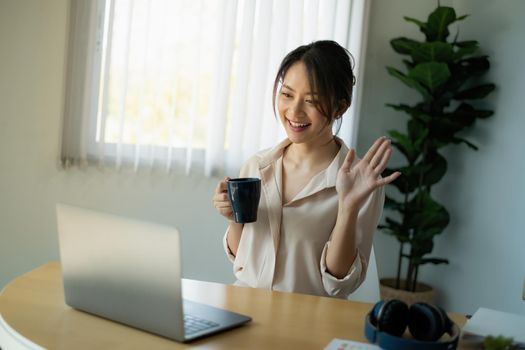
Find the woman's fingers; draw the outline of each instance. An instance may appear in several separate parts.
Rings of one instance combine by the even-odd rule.
[[[217,200],[213,200],[213,204],[217,207],[218,206],[225,206],[230,205],[230,201],[228,199],[224,200],[223,199],[219,199]]]
[[[225,177],[225,179],[223,181],[219,182],[215,190],[216,193],[220,193],[227,192],[227,181],[230,180],[230,177]]]
[[[220,198],[214,198],[213,201],[213,206],[218,209],[221,208],[231,208],[231,205],[229,200],[228,199],[227,197],[226,199]]]
[[[222,205],[222,204],[226,205],[227,203],[229,206],[230,202],[228,197],[225,193],[224,197],[223,195],[217,195],[217,197],[215,197],[213,201],[218,205]]]
[[[229,209],[225,208],[227,209],[221,209],[220,208],[219,213],[222,215],[226,217],[231,217],[233,214],[233,212],[231,208]]]
[[[394,181],[400,176],[401,176],[401,172],[396,172],[388,176],[381,179],[380,181],[380,185],[385,185],[389,184]]]
[[[229,205],[222,205],[224,206],[216,207],[214,208],[217,209],[221,214],[224,211],[232,210],[232,207]]]
[[[375,169],[382,161],[384,157],[388,150],[390,150],[391,144],[389,139],[384,139],[380,145],[380,146],[376,151],[374,155],[369,163],[371,167]]]
[[[351,166],[355,158],[355,151],[354,149],[350,149],[347,154],[344,161],[342,166],[341,169],[346,172],[349,172],[351,168]]]
[[[383,137],[378,138],[370,148],[367,152],[363,158],[367,163],[370,163],[372,160],[377,151],[385,140],[387,140],[386,137],[382,136]]]
[[[223,192],[224,186],[224,182],[222,181],[218,183],[216,187],[215,192],[216,194],[219,193]]]
[[[233,218],[233,213],[230,202],[229,202],[227,186],[227,181],[230,180],[230,177],[225,177],[223,181],[219,182],[215,190],[212,200],[213,205],[219,213],[221,215],[229,219]]]
[[[218,193],[214,195],[213,200],[216,201],[227,201],[229,200],[228,195],[227,193],[223,192],[222,193]]]
[[[214,207],[221,211],[221,208],[231,208],[231,205],[229,201],[227,189],[227,181],[231,178],[227,177],[223,180],[224,181],[219,182],[215,190],[215,194],[213,196],[212,200]]]
[[[374,165],[370,164],[374,167],[374,171],[379,175],[383,172],[387,165],[392,153],[392,149],[390,147],[386,149],[386,150],[382,155],[382,157],[378,164]]]

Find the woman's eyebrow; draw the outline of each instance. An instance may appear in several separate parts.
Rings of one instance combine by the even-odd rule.
[[[290,91],[295,92],[295,90],[289,86],[285,84],[281,85],[289,90],[292,90]]]
[[[295,92],[295,90],[289,86],[285,84],[282,84],[282,86],[293,92]],[[313,93],[310,92],[306,93],[306,95],[318,95],[317,93]]]

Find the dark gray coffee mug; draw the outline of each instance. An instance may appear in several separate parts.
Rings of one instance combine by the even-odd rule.
[[[261,180],[258,178],[238,178],[234,179],[227,180],[228,196],[233,210],[234,218],[236,223],[246,223],[255,222],[257,219],[257,214],[261,190]]]

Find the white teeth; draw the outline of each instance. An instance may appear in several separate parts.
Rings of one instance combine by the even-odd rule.
[[[305,127],[309,125],[310,124],[306,124],[296,123],[290,120],[288,120],[292,127]]]

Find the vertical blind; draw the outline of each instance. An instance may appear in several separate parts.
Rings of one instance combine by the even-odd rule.
[[[281,60],[290,51],[300,45],[323,39],[335,40],[350,51],[354,58],[357,81],[352,105],[344,117],[339,134],[348,144],[354,145],[357,130],[364,64],[367,22],[370,0],[96,0],[92,1],[72,0],[71,5],[61,162],[65,166],[95,164],[102,167],[130,167],[134,169],[161,167],[167,171],[235,176],[243,162],[258,150],[272,146],[286,136],[278,119],[274,117],[271,92],[274,78]]]

